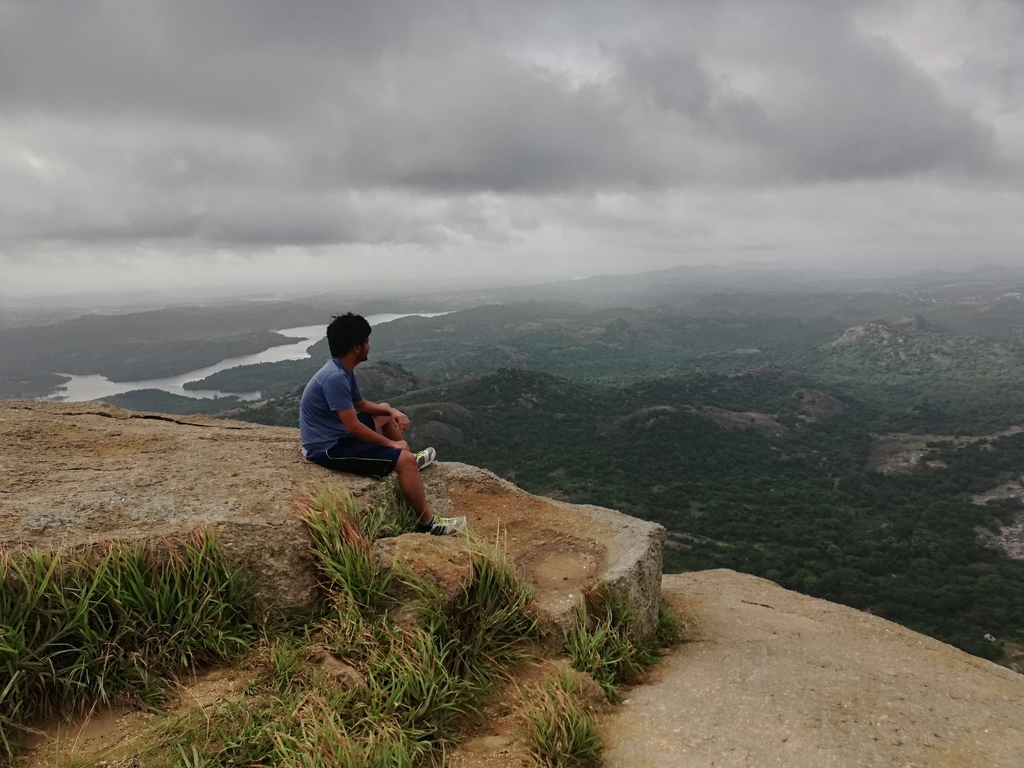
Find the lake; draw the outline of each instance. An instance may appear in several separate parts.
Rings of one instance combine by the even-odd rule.
[[[233,394],[245,400],[259,399],[260,392],[234,393],[211,390],[185,390],[183,384],[199,380],[223,370],[253,364],[305,359],[309,357],[308,348],[325,337],[325,324],[276,330],[282,336],[301,339],[296,342],[275,346],[258,353],[225,359],[214,365],[171,377],[127,382],[113,382],[101,375],[77,375],[62,373],[58,375],[69,376],[71,380],[61,385],[55,394],[45,399],[55,399],[67,402],[79,402],[93,400],[141,389],[155,389],[192,398],[206,399]],[[365,316],[372,327],[409,316],[436,317],[447,313],[383,313]]]

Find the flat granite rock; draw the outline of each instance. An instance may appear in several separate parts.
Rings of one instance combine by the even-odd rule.
[[[663,588],[670,605],[687,620],[689,642],[673,648],[640,685],[628,691],[623,705],[599,716],[599,730],[606,747],[605,768],[758,768],[777,765],[792,768],[1022,768],[1024,760],[1024,676],[873,615],[783,589],[770,581],[726,569],[664,576]]]
[[[308,604],[317,580],[308,553],[308,535],[292,508],[293,501],[320,486],[347,488],[359,498],[373,491],[378,483],[367,479],[335,474],[302,459],[296,430],[194,416],[185,417],[138,413],[99,402],[75,403],[1,401],[0,416],[0,547],[50,548],[63,545],[80,546],[115,540],[178,540],[200,526],[211,530],[229,553],[256,568],[263,597],[283,606]]]
[[[263,599],[276,606],[301,606],[312,600],[316,583],[306,530],[294,512],[294,502],[319,487],[348,490],[363,504],[375,503],[380,483],[375,480],[326,470],[301,458],[297,430],[197,416],[172,416],[134,412],[98,402],[0,401],[0,548],[44,548],[91,545],[114,540],[181,540],[198,527],[211,529],[227,551],[256,570]],[[439,514],[466,515],[475,537],[500,546],[534,585],[543,622],[564,627],[571,619],[583,591],[601,581],[630,595],[643,613],[640,635],[652,633],[656,624],[664,528],[598,507],[571,505],[531,495],[487,471],[463,464],[437,463],[423,472],[429,500]],[[411,546],[405,541],[395,551]]]

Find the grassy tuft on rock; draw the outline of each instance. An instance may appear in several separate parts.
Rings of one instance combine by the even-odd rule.
[[[599,766],[603,745],[597,730],[593,708],[578,695],[574,681],[565,674],[557,679],[541,684],[526,692],[520,718],[529,756],[535,765],[547,768],[595,768]]]
[[[0,552],[0,758],[10,759],[29,719],[83,710],[93,705],[133,698],[151,706],[160,702],[167,677],[185,668],[243,656],[258,633],[253,612],[254,581],[225,555],[211,536],[199,533],[179,547],[159,551],[151,545],[123,543],[86,551],[60,549],[50,552]]]
[[[609,592],[603,585],[586,593],[578,609],[576,622],[566,634],[565,650],[574,669],[591,675],[612,702],[620,701],[619,686],[638,682],[644,672],[660,658],[661,649],[679,641],[678,623],[662,600],[659,606],[658,626],[655,635],[645,642],[636,642],[637,611],[625,596]]]
[[[0,659],[9,671],[0,699],[5,734],[30,717],[108,702],[132,690],[138,698],[155,698],[167,677],[185,668],[244,654],[260,631],[263,637],[242,663],[249,682],[241,694],[158,720],[132,748],[139,764],[161,768],[270,765],[303,768],[326,766],[411,766],[437,763],[480,717],[484,706],[536,647],[540,632],[532,608],[533,592],[498,548],[468,542],[473,563],[472,578],[453,594],[395,564],[387,565],[374,555],[373,539],[411,530],[416,516],[386,486],[376,506],[363,510],[349,494],[320,489],[296,505],[310,533],[311,554],[319,571],[322,596],[315,613],[299,622],[257,625],[244,608],[252,605],[252,583],[226,559],[211,538],[199,537],[185,547],[166,553],[126,545],[91,554],[58,553],[4,558],[0,598],[3,618]],[[671,632],[667,612],[658,640],[634,644],[635,613],[629,603],[600,588],[589,594],[565,646],[574,668],[591,674],[613,699],[620,684],[634,681],[658,655],[657,647]],[[601,752],[592,707],[574,690],[573,673],[530,690],[520,713],[529,750],[539,765],[594,766]],[[414,596],[401,604],[397,595]]]

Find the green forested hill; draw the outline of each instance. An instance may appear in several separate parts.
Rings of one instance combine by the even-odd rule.
[[[617,380],[693,371],[699,369],[730,372],[742,370],[768,360],[791,358],[828,341],[844,328],[842,324],[832,319],[807,320],[795,317],[740,316],[694,317],[671,307],[590,310],[580,305],[554,302],[526,302],[517,304],[485,306],[433,318],[409,317],[383,325],[373,331],[371,360],[385,360],[400,364],[434,381],[455,380],[508,367],[522,367],[584,381]],[[305,382],[329,352],[323,341],[311,349],[314,360],[258,365],[223,371],[192,385],[196,389],[215,389],[234,392],[262,391],[279,395]]]

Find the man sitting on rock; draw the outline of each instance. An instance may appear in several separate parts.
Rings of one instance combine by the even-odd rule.
[[[436,452],[432,447],[413,455],[402,435],[409,425],[409,417],[386,403],[377,404],[363,399],[354,374],[355,366],[367,360],[371,347],[368,339],[372,328],[362,316],[349,313],[334,318],[327,328],[327,336],[331,357],[305,387],[300,403],[300,430],[303,457],[328,468],[363,475],[382,477],[397,470],[400,489],[420,516],[417,531],[434,535],[449,535],[466,528],[466,517],[446,518],[435,516],[429,507],[419,471],[435,460]]]

